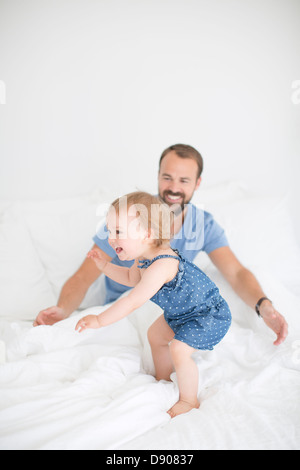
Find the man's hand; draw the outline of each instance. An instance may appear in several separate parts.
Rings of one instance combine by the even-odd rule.
[[[93,259],[85,258],[84,262],[73,276],[67,280],[63,287],[58,300],[57,303],[60,307],[56,306],[45,309],[40,312],[33,324],[33,326],[46,325],[52,325],[69,317],[81,304],[89,288],[96,280],[99,276],[101,274]],[[96,244],[91,251],[96,249],[100,257],[106,259],[108,263],[112,259],[98,248]]]
[[[54,307],[51,307],[41,311],[38,315],[36,319],[33,324],[33,326],[46,325],[52,325],[68,317],[68,316],[62,308],[56,306],[52,306]]]
[[[277,336],[277,338],[274,342],[274,345],[278,346],[284,341],[287,336],[288,332],[288,325],[284,318],[273,306],[268,300],[262,302],[260,309],[260,314],[267,326],[273,330]]]
[[[246,304],[254,308],[258,298],[259,299],[266,296],[253,274],[240,263],[229,247],[222,247],[210,252],[209,257],[227,280],[238,295],[244,300]],[[266,325],[274,331],[278,338],[274,341],[274,345],[279,345],[286,339],[288,332],[288,326],[283,316],[277,311],[275,309],[270,301],[264,300],[261,304],[260,309],[260,313]]]

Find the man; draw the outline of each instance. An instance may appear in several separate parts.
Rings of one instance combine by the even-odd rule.
[[[203,162],[200,153],[189,145],[177,144],[166,149],[161,156],[158,179],[159,194],[163,201],[174,208],[175,218],[172,247],[177,249],[188,259],[192,261],[199,251],[205,251],[216,266],[239,296],[262,317],[267,326],[273,330],[278,337],[273,344],[278,345],[285,341],[288,331],[287,323],[283,317],[274,307],[263,291],[253,274],[240,263],[229,247],[224,231],[214,220],[212,215],[195,207],[190,202],[194,193],[200,187]],[[76,273],[66,282],[62,289],[57,305],[40,312],[33,326],[46,324],[51,325],[68,317],[80,306],[89,288],[101,274],[92,259],[87,258]],[[105,226],[100,231],[94,238],[94,247],[99,250],[104,258],[116,264],[130,266],[131,262],[121,262],[108,242],[108,238],[105,234]],[[127,288],[105,277],[106,297],[105,303],[116,300]]]

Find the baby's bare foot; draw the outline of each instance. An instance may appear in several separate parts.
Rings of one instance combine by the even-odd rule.
[[[190,410],[194,408],[198,409],[200,406],[200,404],[197,400],[194,404],[181,400],[179,400],[173,407],[169,409],[167,413],[173,418],[181,414],[189,412]]]

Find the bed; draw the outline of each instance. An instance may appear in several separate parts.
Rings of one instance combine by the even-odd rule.
[[[98,313],[106,307],[99,306],[100,279],[92,286],[79,310],[66,320],[52,326],[32,327],[32,322],[41,309],[55,304],[63,283],[78,267],[92,244],[92,237],[103,218],[107,205],[117,194],[110,190],[96,190],[85,196],[53,201],[22,201],[0,205],[0,450],[113,450],[117,451],[140,450],[204,450],[275,449],[294,450],[300,448],[300,255],[293,230],[286,197],[255,196],[240,182],[231,181],[201,188],[192,201],[210,211],[225,229],[232,248],[239,258],[256,276],[276,307],[285,317],[289,325],[289,336],[280,347],[273,346],[275,335],[252,310],[240,300],[204,254],[200,254],[195,261],[218,285],[231,308],[233,319],[232,327],[226,337],[213,351],[197,352],[194,356],[199,368],[199,387],[200,409],[171,419],[166,412],[179,397],[175,373],[171,382],[156,382],[153,376],[153,365],[146,333],[149,326],[161,313],[159,307],[149,302],[120,322],[103,329],[78,333],[74,329],[79,318],[89,313]]]

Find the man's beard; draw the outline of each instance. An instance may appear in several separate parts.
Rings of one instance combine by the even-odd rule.
[[[168,190],[164,191],[161,198],[165,204],[166,203],[169,207],[171,207],[173,212],[175,216],[179,215],[184,209],[186,204],[188,204],[190,200],[186,199],[186,195],[185,194],[180,192],[174,193],[171,191]],[[167,199],[168,196],[174,197],[174,201],[173,204],[171,199]],[[176,198],[180,198],[182,202],[176,202]]]

